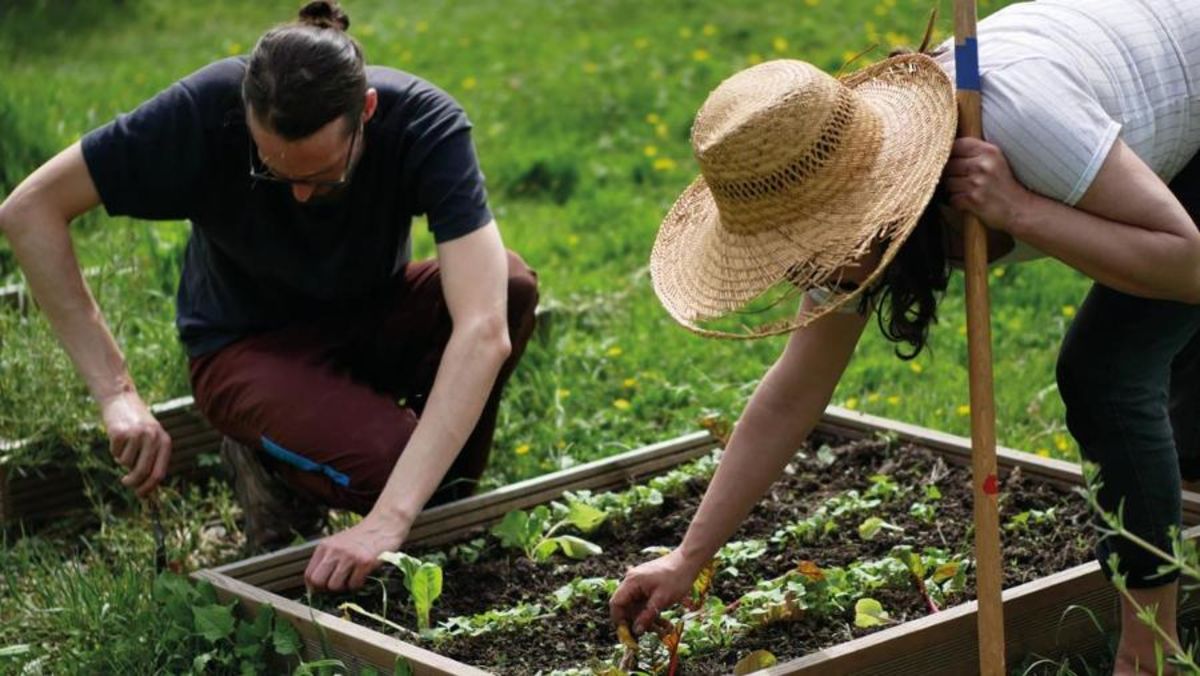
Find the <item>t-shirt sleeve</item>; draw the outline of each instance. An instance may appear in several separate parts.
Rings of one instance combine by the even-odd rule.
[[[106,210],[111,215],[123,215],[148,219],[177,219],[189,217],[204,177],[205,155],[204,129],[201,112],[192,90],[182,81],[161,92],[128,114],[121,114],[109,123],[85,135],[81,142],[84,159]]]
[[[1120,133],[1121,125],[1110,117],[1077,74],[1058,62],[1041,59],[1028,59],[984,74],[981,83],[984,137],[1003,151],[1016,178],[1030,190],[1073,206],[1088,189]]]
[[[468,129],[462,127],[441,140],[433,147],[417,170],[418,196],[421,210],[427,215],[429,227],[437,243],[443,243],[463,236],[488,224],[493,217],[487,203],[485,182]]]

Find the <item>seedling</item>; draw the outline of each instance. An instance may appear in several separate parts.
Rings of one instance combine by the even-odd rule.
[[[606,519],[606,513],[583,502],[571,501],[564,505],[555,502],[554,507],[562,516],[558,522],[551,524],[552,516],[550,508],[542,504],[529,512],[517,510],[507,513],[501,522],[492,528],[491,533],[500,539],[502,546],[522,550],[529,559],[538,562],[545,562],[559,550],[572,559],[583,559],[603,552],[599,546],[576,536],[568,535],[554,535],[569,524],[584,533],[591,533]]]
[[[379,555],[380,559],[400,569],[403,574],[403,582],[412,599],[418,622],[418,629],[423,635],[431,631],[430,612],[434,602],[442,593],[442,569],[437,564],[426,562],[401,552],[386,552]]]

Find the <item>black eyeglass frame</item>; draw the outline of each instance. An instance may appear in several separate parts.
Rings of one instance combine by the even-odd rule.
[[[345,166],[341,178],[331,181],[307,180],[288,179],[276,175],[257,158],[256,148],[252,136],[248,147],[249,157],[249,175],[252,180],[269,182],[291,186],[297,185],[310,186],[316,189],[336,189],[344,187],[349,184],[352,176],[354,155],[358,139],[363,129],[361,122],[356,128],[351,138]],[[257,166],[262,165],[262,170]]]

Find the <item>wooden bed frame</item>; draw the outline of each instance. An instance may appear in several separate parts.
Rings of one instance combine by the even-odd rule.
[[[280,594],[303,587],[303,571],[316,543],[310,543],[193,574],[213,584],[222,600],[239,599],[250,615],[264,604],[273,606],[277,614],[291,621],[304,639],[307,660],[329,655],[342,660],[351,668],[369,665],[390,672],[398,659],[406,660],[416,675],[488,673],[284,597]],[[530,480],[423,512],[415,524],[407,544],[422,546],[440,544],[498,520],[505,512],[540,504],[569,490],[618,488],[700,456],[717,447],[709,433],[696,433]],[[977,673],[976,605],[974,601],[816,652],[758,673],[769,674],[950,674]],[[1116,626],[1116,593],[1094,561],[1004,591],[1006,652],[1011,665],[1032,654],[1088,654],[1103,646],[1104,637],[1085,612],[1066,612],[1075,605],[1088,607],[1105,628]],[[830,406],[816,430],[856,439],[884,434],[926,446],[954,464],[970,464],[969,439]],[[997,450],[1002,475],[1018,467],[1025,475],[1065,487],[1082,486],[1081,470],[1074,464],[1004,448]],[[1200,523],[1200,494],[1184,492],[1184,524]],[[1183,603],[1183,613],[1200,613],[1200,599]],[[1190,536],[1200,535],[1200,527],[1189,531]]]

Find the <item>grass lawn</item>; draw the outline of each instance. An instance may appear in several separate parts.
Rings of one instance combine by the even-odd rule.
[[[344,3],[370,62],[410,70],[445,88],[463,104],[475,124],[475,139],[505,242],[538,270],[551,321],[528,351],[508,391],[486,484],[496,486],[693,430],[705,414],[734,418],[785,339],[750,342],[703,341],[675,325],[657,305],[645,266],[659,220],[697,171],[687,140],[692,117],[712,87],[737,70],[772,57],[802,58],[832,71],[873,43],[881,46],[866,58],[878,58],[891,46],[918,43],[931,3],[902,0],[807,0],[757,3],[678,0],[650,3],[627,0],[468,2],[356,0]],[[38,0],[0,11],[0,197],[38,162],[182,76],[217,58],[248,52],[264,28],[291,17],[298,3],[277,1],[188,3],[168,0]],[[111,671],[130,665],[159,665],[178,646],[145,631],[152,624],[150,534],[143,516],[118,517],[102,508],[100,528],[10,540],[0,554],[6,585],[0,598],[0,645],[28,645],[15,656],[0,656],[0,672],[54,652],[52,671]],[[1053,379],[1057,346],[1089,282],[1052,260],[992,270],[993,329],[999,442],[1045,455],[1074,458]],[[147,401],[188,394],[182,353],[172,327],[174,289],[188,225],[109,218],[98,209],[74,227],[80,261],[100,270],[92,285]],[[961,277],[955,277],[927,352],[912,362],[900,361],[877,331],[869,331],[833,400],[843,406],[961,434],[968,434],[966,347]],[[81,422],[95,420],[94,408],[42,319],[0,312],[0,438],[69,433]],[[235,529],[228,494],[217,488],[169,496],[168,526],[175,551],[194,550],[193,566],[232,557],[199,522]],[[0,284],[20,279],[5,244],[0,242]],[[413,228],[419,255],[432,255],[432,237],[421,225]],[[950,3],[942,1],[941,36],[950,29]],[[5,458],[8,463],[34,463],[32,456]],[[983,1],[981,15],[1002,4]]]

